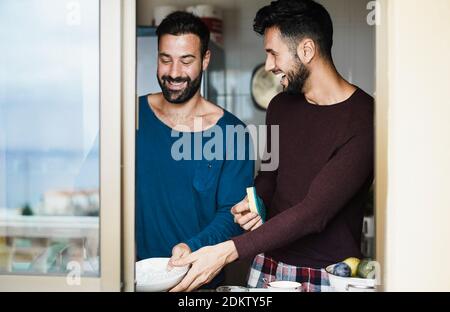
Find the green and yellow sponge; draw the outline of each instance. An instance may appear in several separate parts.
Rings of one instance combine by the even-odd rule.
[[[246,189],[248,198],[250,211],[255,213],[259,215],[260,216],[263,223],[266,221],[266,209],[264,204],[262,200],[256,193],[256,189],[254,187],[250,187]]]

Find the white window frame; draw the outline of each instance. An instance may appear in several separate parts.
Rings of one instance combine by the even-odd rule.
[[[130,57],[129,53],[125,53],[122,45],[124,24],[122,24],[124,18],[135,27],[135,0],[100,0],[100,140],[100,240],[100,277],[80,277],[80,285],[68,285],[66,276],[24,275],[0,275],[0,291],[120,291],[123,285],[121,268],[122,262],[122,220],[121,216],[122,194],[121,166],[122,156],[122,118],[121,114],[122,92],[122,85],[123,55]],[[126,10],[128,17],[123,14]],[[134,81],[127,83],[133,85]],[[126,263],[132,262],[129,259]]]

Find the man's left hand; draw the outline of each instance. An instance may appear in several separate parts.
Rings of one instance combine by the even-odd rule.
[[[185,266],[190,264],[192,265],[186,276],[177,286],[170,290],[170,292],[192,291],[211,281],[221,270],[226,264],[230,263],[238,258],[237,250],[232,240],[212,246],[204,247],[191,254],[173,262],[173,266]]]

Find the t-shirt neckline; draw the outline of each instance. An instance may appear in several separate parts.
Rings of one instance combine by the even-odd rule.
[[[196,134],[204,133],[208,131],[210,131],[215,127],[220,125],[225,116],[226,112],[224,109],[223,110],[222,108],[223,112],[222,116],[218,119],[216,123],[208,128],[200,131],[180,131],[173,128],[168,125],[161,120],[155,113],[149,101],[148,96],[152,94],[147,94],[145,97],[145,103],[152,116],[156,119],[158,123],[159,123],[166,128],[171,131],[177,133]]]

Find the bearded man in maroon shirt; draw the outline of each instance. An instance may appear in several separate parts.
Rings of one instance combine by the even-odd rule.
[[[250,212],[247,197],[231,209],[236,222],[245,229],[246,233],[218,245],[205,247],[173,264],[181,266],[193,264],[183,281],[172,291],[191,291],[208,282],[227,264],[238,259],[254,258],[248,281],[248,287],[265,287],[268,281],[285,280],[301,282],[303,291],[328,291],[329,283],[326,267],[350,257],[361,257],[360,244],[364,210],[373,179],[374,145],[374,99],[357,87],[346,81],[337,71],[332,58],[333,28],[330,16],[323,6],[311,0],[277,0],[259,10],[254,21],[254,30],[263,36],[266,55],[266,70],[280,76],[284,91],[272,100],[267,111],[266,122],[268,129],[267,143],[271,142],[270,125],[279,125],[279,165],[276,170],[268,172],[260,171],[255,181],[256,192],[267,208],[268,218],[264,223],[257,214]]]

